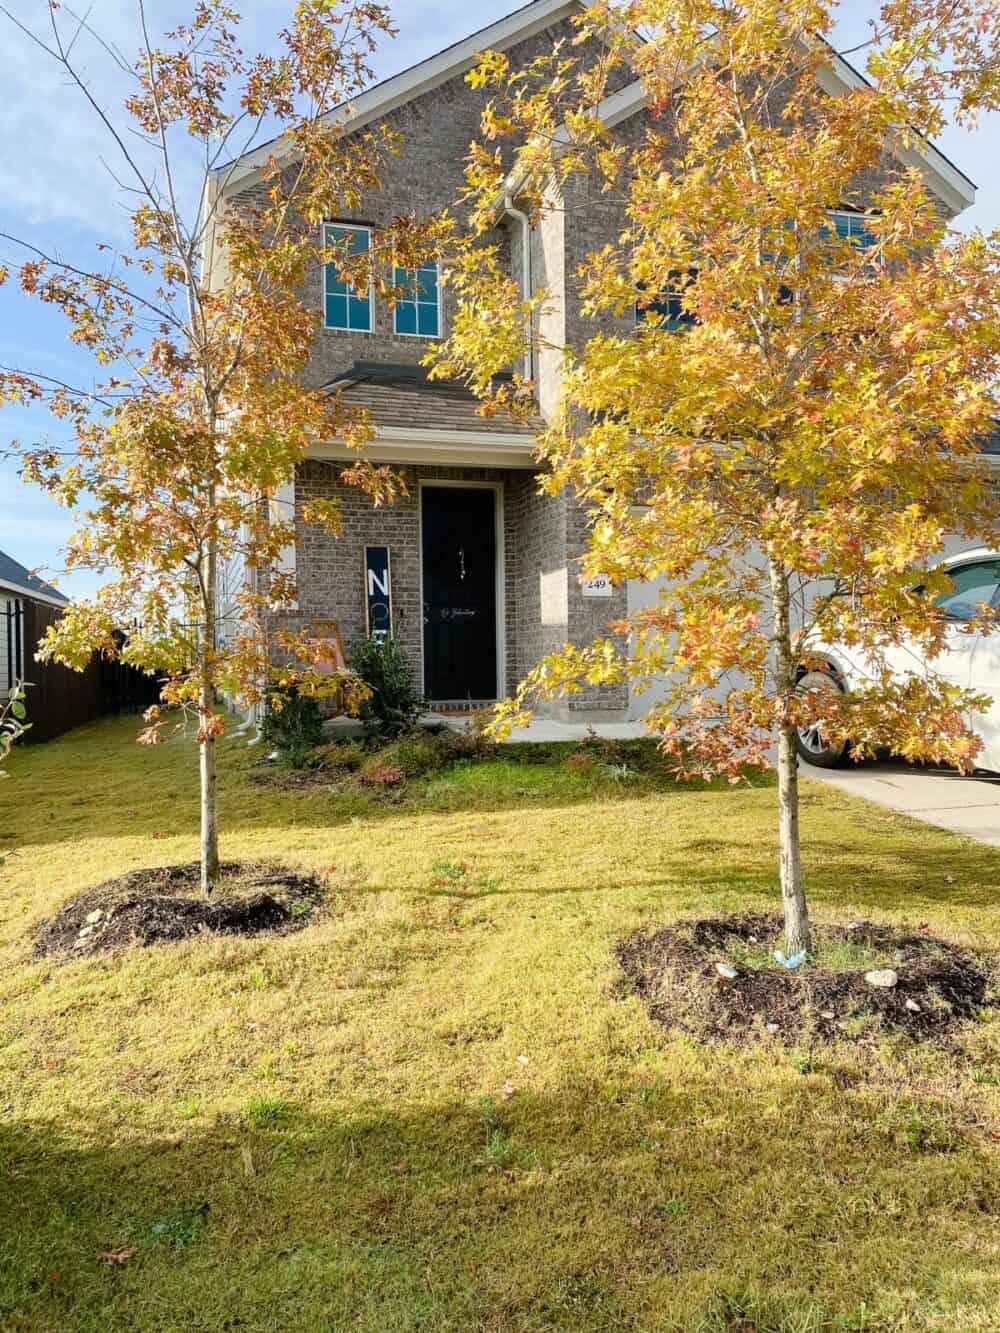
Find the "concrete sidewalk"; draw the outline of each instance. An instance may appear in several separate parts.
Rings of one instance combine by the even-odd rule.
[[[913,766],[895,760],[871,761],[839,769],[827,770],[802,763],[801,775],[827,784],[850,794],[863,797],[888,808],[990,845],[1000,847],[1000,777],[963,776],[953,770]]]
[[[641,722],[607,723],[600,722],[588,723],[569,723],[534,717],[526,727],[513,729],[507,743],[533,742],[582,741],[592,734],[605,739],[620,740],[635,739],[651,736],[648,728]]]

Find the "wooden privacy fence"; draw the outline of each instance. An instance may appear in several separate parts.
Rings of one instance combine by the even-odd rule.
[[[158,681],[133,667],[95,655],[82,673],[54,663],[39,663],[34,660],[35,650],[47,627],[59,619],[60,609],[20,597],[0,604],[0,614],[5,620],[0,638],[4,639],[5,659],[0,668],[10,678],[8,684],[19,678],[29,683],[25,703],[30,729],[23,738],[25,743],[51,739],[74,727],[108,714],[126,711],[139,711],[158,701],[160,687]]]

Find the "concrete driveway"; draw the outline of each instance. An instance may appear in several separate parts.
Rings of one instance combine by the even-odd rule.
[[[953,770],[914,766],[893,760],[877,760],[832,770],[820,769],[805,763],[801,765],[801,776],[819,780],[853,795],[861,796],[891,809],[993,846],[1000,846],[1000,777],[963,776]]]

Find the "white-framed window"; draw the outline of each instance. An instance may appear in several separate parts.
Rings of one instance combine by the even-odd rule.
[[[832,226],[832,232],[824,228],[824,235],[835,235],[838,240],[849,240],[858,250],[866,250],[877,244],[877,238],[868,224],[870,215],[856,210],[840,209],[828,211]]]
[[[328,263],[324,270],[324,328],[356,332],[371,332],[373,308],[371,287],[364,295],[359,295],[352,285],[341,278],[336,264]],[[371,250],[371,227],[346,223],[326,223],[323,230],[324,244],[345,246],[350,255],[366,254]]]
[[[431,261],[414,270],[395,266],[394,284],[399,294],[394,310],[394,330],[397,335],[433,338],[439,337],[441,333],[441,295],[438,264]]]

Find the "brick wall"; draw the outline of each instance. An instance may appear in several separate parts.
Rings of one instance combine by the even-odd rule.
[[[526,470],[400,465],[395,470],[405,477],[409,495],[386,507],[376,508],[362,490],[340,482],[341,464],[310,461],[299,469],[296,484],[296,510],[298,518],[297,565],[299,592],[298,610],[274,616],[270,628],[299,627],[317,618],[337,619],[347,645],[365,634],[365,614],[362,566],[365,545],[387,545],[390,550],[394,628],[410,659],[418,687],[423,679],[420,496],[420,482],[451,481],[467,484],[488,483],[501,488],[505,574],[503,616],[505,647],[502,688],[513,688],[524,660],[518,644],[524,619],[517,602],[524,560],[519,548],[525,492],[532,488],[535,476]],[[301,523],[302,505],[308,500],[319,496],[341,501],[342,532],[339,539],[318,525]]]
[[[510,692],[542,655],[557,650],[569,640],[585,643],[625,608],[623,598],[591,600],[581,597],[573,563],[567,559],[567,549],[578,555],[586,545],[583,515],[567,491],[553,497],[539,493],[537,476],[529,470],[400,465],[397,470],[405,477],[409,494],[392,505],[376,509],[363,491],[340,482],[342,465],[315,460],[301,466],[296,480],[298,609],[273,615],[269,628],[299,628],[316,619],[335,618],[348,645],[365,634],[365,611],[362,572],[364,545],[386,545],[390,548],[394,629],[409,656],[419,688],[423,681],[420,494],[420,482],[487,483],[501,488],[504,590],[503,602],[504,656],[501,692]],[[301,523],[302,506],[315,497],[340,499],[343,530],[339,539],[318,525]],[[625,708],[627,701],[619,692],[589,690],[569,702],[570,711]],[[566,705],[556,704],[548,712],[565,713]]]
[[[357,210],[342,209],[335,220],[370,225],[377,231],[401,215],[431,216],[446,208],[454,209],[464,186],[464,166],[471,142],[479,137],[479,120],[490,93],[472,89],[460,74],[435,89],[387,113],[383,121],[401,140],[399,156],[387,158],[380,172],[380,189]],[[331,381],[357,361],[410,364],[420,362],[427,350],[429,338],[395,335],[392,310],[384,301],[373,301],[373,326],[370,333],[320,329],[307,377],[315,386]],[[526,63],[561,40],[568,44],[577,30],[564,20],[508,49],[512,64]],[[319,268],[309,276],[303,298],[315,309],[322,310],[323,276]],[[455,306],[450,291],[443,289],[443,332],[449,328]],[[251,201],[261,186],[254,186],[235,195],[233,202],[238,209],[242,200]],[[508,244],[506,227],[496,235],[503,246]],[[586,58],[586,46],[576,50]]]

